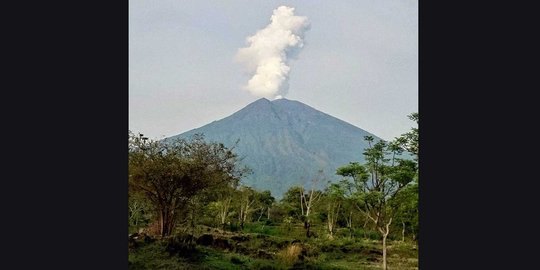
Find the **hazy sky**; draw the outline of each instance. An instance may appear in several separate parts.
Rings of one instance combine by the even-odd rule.
[[[282,5],[295,8],[294,15],[307,17],[311,27],[304,35],[303,47],[295,58],[288,63],[290,68],[287,99],[296,100],[359,127],[384,139],[390,140],[409,130],[413,123],[405,116],[418,110],[418,4],[416,0],[286,1],[231,1],[129,0],[129,127],[131,131],[143,133],[154,140],[175,135],[226,117],[260,98],[243,89],[252,75],[234,58],[239,49],[247,46],[246,38],[269,25],[273,10]]]

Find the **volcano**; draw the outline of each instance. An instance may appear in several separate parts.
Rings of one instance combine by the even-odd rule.
[[[293,185],[301,185],[309,189],[316,178],[316,188],[322,188],[330,182],[335,182],[340,178],[334,174],[337,168],[354,161],[364,162],[363,152],[368,145],[363,136],[373,136],[375,142],[382,139],[360,128],[311,107],[301,102],[282,98],[271,101],[261,98],[227,117],[181,134],[170,137],[164,140],[173,140],[177,138],[188,138],[197,133],[203,134],[206,141],[213,141],[222,143],[228,147],[232,147],[238,139],[239,141],[234,150],[244,160],[240,161],[252,170],[252,174],[242,179],[243,184],[253,187],[259,190],[270,190],[274,197],[279,198]]]

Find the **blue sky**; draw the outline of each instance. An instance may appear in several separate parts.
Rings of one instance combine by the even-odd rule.
[[[297,100],[388,140],[408,131],[413,124],[406,116],[412,112],[418,112],[418,1],[395,1],[178,1],[163,0],[157,1],[129,0],[129,127],[131,131],[143,133],[154,140],[178,134],[228,116],[259,98],[242,89],[250,78],[243,66],[233,60],[239,48],[246,47],[246,38],[269,24],[273,10],[281,5],[295,7],[295,15],[308,17],[311,27],[305,34],[303,47],[296,58],[290,61],[289,90],[285,98]]]

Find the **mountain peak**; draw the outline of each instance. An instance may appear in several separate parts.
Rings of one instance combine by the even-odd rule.
[[[253,102],[253,103],[260,102],[270,102],[268,99],[263,97],[264,98],[261,98]]]
[[[228,147],[235,147],[235,152],[243,158],[242,163],[252,169],[253,173],[242,181],[248,185],[261,190],[270,190],[275,197],[280,197],[291,185],[307,185],[316,175],[319,170],[323,170],[326,178],[323,184],[328,180],[335,180],[335,172],[338,167],[345,165],[352,161],[363,161],[362,153],[368,145],[363,138],[368,135],[373,136],[377,141],[378,137],[353,125],[322,112],[299,101],[282,98],[271,101],[265,98],[260,98],[231,115],[222,119],[173,137],[181,137],[186,138],[196,133],[203,133],[207,141],[221,142]],[[239,144],[234,145],[239,138]]]
[[[265,98],[261,98],[249,104],[240,110],[235,113],[235,114],[242,113],[251,113],[256,111],[267,110],[271,108],[272,106],[272,102]]]

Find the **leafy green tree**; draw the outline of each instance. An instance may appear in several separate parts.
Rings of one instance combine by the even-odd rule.
[[[353,239],[353,230],[355,221],[362,221],[364,218],[363,225],[364,235],[366,238],[366,227],[368,219],[363,217],[362,215],[358,215],[355,204],[356,202],[354,196],[351,192],[348,182],[343,180],[339,182],[339,184],[343,190],[342,209],[342,214],[345,221],[346,226],[349,231],[349,237]]]
[[[302,197],[298,194],[303,194],[304,188],[300,186],[291,186],[285,193],[281,201],[281,208],[286,211],[287,216],[289,216],[299,221],[302,219],[303,214],[301,210],[302,206]]]
[[[404,134],[397,139],[401,147],[410,153],[414,155],[416,163],[417,161],[418,163],[419,147],[419,132],[418,127],[412,127],[410,131]],[[418,125],[419,123],[419,114],[416,112],[409,115],[408,114],[408,118],[413,121]]]
[[[357,198],[360,192],[367,192],[366,185],[364,184],[367,180],[369,176],[365,168],[357,162],[351,162],[347,165],[337,169],[336,174],[341,176],[345,178],[339,183],[344,187],[345,193],[345,200],[348,211],[347,220],[347,225],[352,237],[352,230],[353,214],[358,206]],[[362,217],[364,237],[366,238],[367,228],[368,223],[370,220],[365,215],[361,215]]]
[[[401,228],[401,233],[402,241],[405,241],[405,236],[407,228],[411,235],[414,242],[417,236],[418,228],[418,185],[416,182],[412,182],[404,188],[396,197],[392,203],[395,204],[394,206],[397,210],[395,217],[397,224],[399,224]]]
[[[367,218],[372,221],[375,227],[382,234],[383,250],[383,269],[387,269],[387,249],[386,242],[394,216],[399,205],[391,203],[398,193],[408,184],[413,181],[416,171],[416,163],[412,161],[396,158],[400,153],[400,149],[396,147],[397,143],[388,143],[384,141],[380,141],[373,143],[372,137],[366,136],[365,138],[369,145],[364,154],[366,162],[363,166],[358,163],[352,163],[346,166],[339,168],[336,173],[339,175],[351,177],[354,181],[350,186],[355,188],[355,192],[357,203],[357,209]]]
[[[386,165],[387,159],[384,158],[385,154],[384,149],[387,146],[382,142],[375,144],[373,149],[368,150],[366,154],[368,158],[368,169],[376,176],[372,179],[374,183],[373,187],[368,187],[369,191],[362,199],[364,203],[364,210],[368,217],[375,223],[376,227],[382,235],[383,239],[383,269],[387,269],[386,258],[386,240],[390,230],[390,226],[393,220],[393,216],[397,208],[391,206],[399,206],[388,203],[398,194],[400,190],[413,180],[415,168],[413,163],[407,160],[398,160],[397,166]],[[394,164],[395,160],[393,157],[391,163]],[[391,153],[394,155],[395,151]]]
[[[339,214],[345,199],[345,191],[343,185],[338,184],[334,183],[329,186],[325,191],[323,196],[323,200],[322,204],[326,207],[326,226],[328,231],[328,235],[329,239],[334,239],[334,235],[337,221],[340,215]]]
[[[304,227],[306,231],[306,237],[310,238],[312,235],[311,231],[310,231],[312,223],[311,219],[313,212],[313,210],[320,199],[323,192],[316,190],[317,185],[322,179],[323,171],[319,170],[317,176],[311,180],[311,187],[308,191],[303,187],[299,190],[299,194],[301,210],[301,218],[304,223]]]
[[[399,211],[397,217],[402,226],[402,240],[404,240],[405,231],[407,226],[410,228],[413,240],[417,240],[418,230],[418,178],[419,174],[418,167],[419,158],[418,160],[419,150],[419,132],[418,127],[412,127],[410,131],[403,134],[394,141],[403,149],[413,155],[413,161],[408,160],[409,166],[415,168],[414,180],[406,187],[396,200],[396,203],[400,205]],[[419,114],[415,112],[409,115],[407,117],[418,125],[419,121]]]
[[[230,186],[226,186],[218,192],[216,192],[216,196],[217,200],[211,203],[211,206],[215,211],[219,220],[219,223],[222,229],[225,229],[229,217],[231,212],[232,203],[233,197],[234,199],[235,188]]]
[[[265,191],[257,193],[257,204],[259,208],[258,209],[258,215],[257,222],[259,222],[260,221],[262,216],[266,214],[266,219],[269,220],[270,218],[270,209],[274,203],[276,199],[272,196],[270,191],[269,190],[265,190]]]
[[[247,218],[250,217],[254,209],[254,205],[257,200],[257,192],[250,187],[243,186],[238,189],[238,202],[239,212],[238,218],[241,230],[243,230],[245,223],[251,221]]]
[[[322,173],[323,172],[319,171],[319,175],[311,180],[311,187],[308,191],[302,186],[293,186],[288,189],[284,195],[281,201],[282,205],[288,210],[288,214],[290,217],[294,217],[299,221],[303,222],[306,233],[306,237],[311,237],[312,235],[310,228],[311,228],[311,222],[313,211],[322,194],[322,192],[315,189],[316,185],[320,180]]]
[[[248,170],[244,168],[238,168],[238,156],[222,144],[205,142],[203,136],[198,134],[189,139],[181,139],[170,142],[148,140],[141,135],[137,136],[129,132],[128,148],[129,152],[129,190],[142,193],[152,203],[159,223],[159,229],[161,236],[166,236],[171,234],[175,226],[176,220],[181,216],[186,216],[186,211],[197,195],[201,194],[205,191],[228,185],[237,182]]]
[[[151,213],[152,211],[151,205],[149,204],[148,200],[139,194],[135,193],[136,194],[128,194],[128,220],[129,226],[135,228],[137,231],[141,226],[145,226],[152,217]]]

